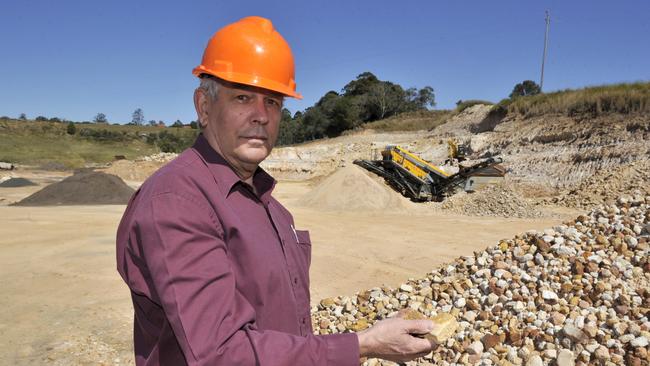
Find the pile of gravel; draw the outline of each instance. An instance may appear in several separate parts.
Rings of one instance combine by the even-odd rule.
[[[123,180],[116,176],[99,172],[87,171],[83,171],[75,174],[59,182],[52,184],[16,203],[13,205],[20,206],[39,206],[62,205],[81,205],[104,204],[126,204],[134,192]]]
[[[0,187],[11,188],[30,186],[36,186],[37,184],[25,178],[18,177],[16,178],[10,178],[1,182]]]
[[[537,208],[535,204],[529,202],[506,184],[496,184],[494,185],[489,185],[473,193],[460,192],[448,198],[439,205],[443,210],[459,214],[471,216],[489,216],[527,218],[543,217],[543,213]]]
[[[531,231],[471,256],[462,257],[420,279],[411,279],[396,289],[384,287],[361,292],[352,297],[325,298],[312,309],[312,320],[316,335],[362,330],[404,308],[416,309],[428,317],[446,311],[457,317],[461,329],[434,352],[407,365],[475,365],[649,365],[650,358],[650,195],[635,200],[621,199],[610,205],[599,207],[573,221],[542,232]],[[370,359],[363,365],[394,365],[394,363]]]

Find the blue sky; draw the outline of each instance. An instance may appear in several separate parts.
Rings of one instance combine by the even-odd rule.
[[[179,1],[1,0],[0,5],[0,115],[15,117],[24,112],[30,119],[39,115],[89,121],[99,112],[105,113],[111,122],[128,123],[135,108],[143,108],[145,119],[163,120],[169,124],[178,119],[187,122],[196,119],[191,95],[198,82],[190,72],[199,62],[208,39],[219,27],[249,15],[268,17],[293,48],[298,89],[305,98],[301,101],[288,99],[285,106],[293,112],[309,107],[329,90],[339,90],[364,70],[405,87],[433,86],[438,109],[453,108],[459,99],[482,99],[496,101],[508,96],[514,84],[526,79],[539,81],[544,33],[544,10],[551,11],[550,44],[544,82],[545,91],[621,82],[650,81],[650,1],[513,1],[284,1]]]

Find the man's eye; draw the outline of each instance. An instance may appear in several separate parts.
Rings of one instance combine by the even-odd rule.
[[[273,106],[281,106],[281,102],[275,99],[273,99],[269,98],[268,100],[267,98],[267,103]]]
[[[251,98],[247,95],[239,95],[236,97],[239,101],[243,101],[244,102],[249,100]]]

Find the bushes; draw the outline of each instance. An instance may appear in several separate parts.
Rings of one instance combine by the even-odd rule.
[[[97,141],[101,141],[122,142],[132,140],[138,137],[129,134],[125,131],[120,131],[104,129],[99,129],[83,128],[79,130],[79,136],[92,140]]]
[[[73,122],[69,122],[66,129],[67,134],[72,135],[74,135],[76,132],[76,127],[74,123]]]
[[[163,152],[168,152],[179,153],[191,146],[194,142],[199,133],[198,130],[189,130],[191,133],[183,133],[173,132],[169,132],[165,130],[158,133],[148,134],[146,137],[146,142],[158,147]]]

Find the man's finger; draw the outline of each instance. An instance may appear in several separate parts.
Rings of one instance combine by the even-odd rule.
[[[430,320],[405,320],[405,329],[407,333],[414,334],[426,334],[430,332],[434,329],[435,324]]]
[[[394,317],[399,318],[404,318],[409,311],[408,309],[402,309],[398,311],[397,314],[394,315]]]

